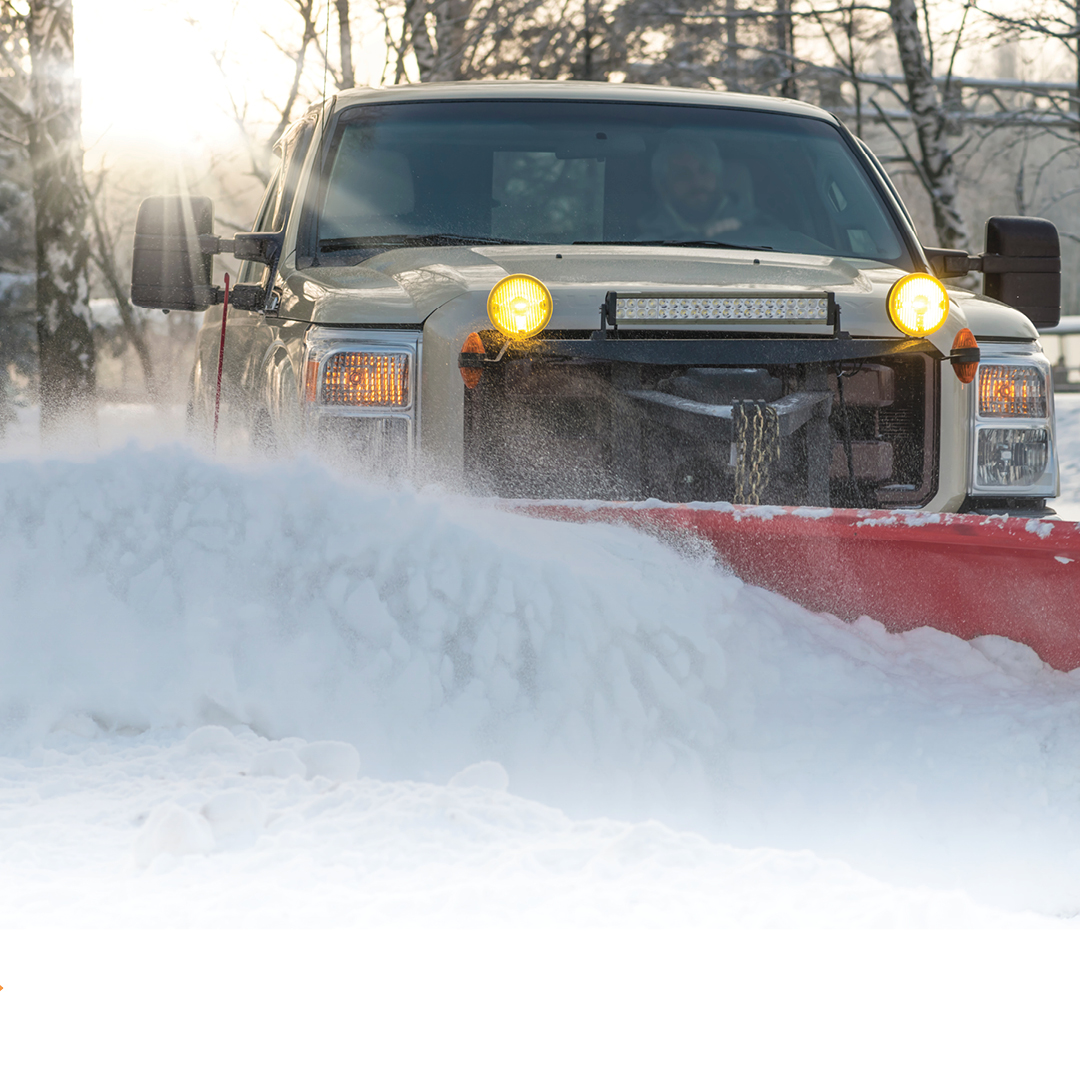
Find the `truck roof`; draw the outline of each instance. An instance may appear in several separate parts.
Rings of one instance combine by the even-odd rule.
[[[621,101],[750,109],[817,118],[839,126],[839,121],[830,113],[814,105],[789,99],[751,94],[629,83],[588,82],[577,80],[548,80],[500,79],[358,88],[340,92],[335,100],[339,108],[357,104],[394,101],[435,101],[489,99],[530,99],[534,100],[569,99],[600,101]]]

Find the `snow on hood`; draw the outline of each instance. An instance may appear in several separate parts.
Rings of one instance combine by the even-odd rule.
[[[1080,729],[1076,677],[1050,671],[1026,648],[996,638],[967,643],[927,628],[893,636],[868,619],[849,626],[743,584],[694,555],[622,528],[532,520],[439,494],[381,490],[335,477],[312,463],[257,469],[209,463],[180,448],[145,451],[131,447],[95,461],[0,462],[0,756],[7,776],[66,760],[99,761],[109,747],[128,747],[115,767],[143,792],[144,853],[206,851],[218,820],[227,836],[261,828],[276,800],[329,772],[333,783],[367,783],[354,797],[368,807],[383,783],[437,785],[398,790],[418,822],[435,806],[467,808],[477,783],[505,821],[525,821],[525,797],[570,814],[659,820],[730,844],[812,851],[906,886],[962,887],[982,901],[1058,914],[1074,909],[1080,894]],[[156,795],[135,775],[189,776],[245,776],[279,793],[213,805],[209,795],[145,817],[179,782],[174,778]]]

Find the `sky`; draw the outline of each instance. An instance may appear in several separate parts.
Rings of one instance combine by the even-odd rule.
[[[291,65],[264,30],[288,46],[297,40],[300,22],[284,0],[226,3],[209,0],[76,0],[76,65],[83,83],[84,137],[87,147],[136,143],[151,151],[157,148],[181,151],[200,143],[213,149],[231,143],[235,129],[230,114],[229,91],[242,100],[246,93],[251,110],[266,116],[271,106],[259,99],[284,93],[290,82]],[[384,51],[381,28],[359,19],[353,33],[362,39],[356,50],[357,81],[379,80]],[[223,53],[223,67],[229,76],[228,86],[213,57]],[[331,35],[331,50],[336,49],[336,30]]]

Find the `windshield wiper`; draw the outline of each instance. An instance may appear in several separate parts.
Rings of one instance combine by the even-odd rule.
[[[756,251],[774,251],[771,246],[755,246],[735,244],[709,239],[680,241],[676,240],[631,240],[609,241],[574,241],[574,245],[621,246],[666,246],[722,248],[726,249]]]
[[[486,236],[476,236],[452,233],[417,234],[395,234],[371,236],[332,238],[320,241],[319,248],[321,252],[329,252],[378,247],[419,247],[448,245],[517,245],[530,243],[530,241]]]

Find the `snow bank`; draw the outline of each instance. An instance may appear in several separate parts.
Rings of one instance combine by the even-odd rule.
[[[296,772],[258,770],[257,761],[279,753],[298,763],[312,746],[295,737],[271,743],[249,731],[207,725],[183,739],[144,738],[88,743],[69,737],[64,750],[48,749],[37,765],[0,760],[6,813],[0,814],[5,887],[0,894],[0,925],[55,926],[59,910],[67,926],[343,926],[410,921],[446,926],[578,924],[582,925],[874,927],[1040,926],[1050,919],[1007,915],[976,904],[960,890],[894,887],[813,852],[737,848],[651,821],[573,820],[557,809],[504,792],[506,773],[496,762],[476,763],[445,785],[368,779],[337,782]]]
[[[450,497],[370,489],[304,463],[257,470],[207,462],[180,448],[128,448],[94,461],[0,462],[0,750],[14,769],[44,769],[48,753],[71,755],[66,792],[97,785],[91,803],[105,816],[110,776],[158,768],[168,788],[172,747],[203,757],[208,776],[230,775],[255,801],[207,790],[173,799],[144,778],[124,797],[124,867],[229,850],[246,837],[262,845],[267,784],[304,793],[326,783],[343,790],[388,782],[408,805],[416,784],[434,785],[438,797],[516,799],[509,821],[537,801],[574,818],[661,819],[667,829],[698,831],[696,843],[811,851],[906,888],[965,889],[978,901],[1062,915],[1080,902],[1080,680],[1047,669],[1030,650],[997,638],[969,644],[929,629],[893,636],[868,619],[850,626],[816,615],[628,530],[530,520]]]

